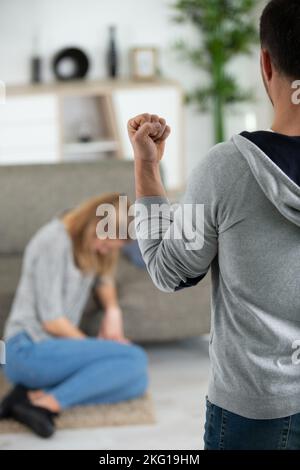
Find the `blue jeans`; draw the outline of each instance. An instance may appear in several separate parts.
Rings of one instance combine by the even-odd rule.
[[[248,419],[223,409],[211,403],[207,400],[206,414],[205,433],[204,438],[205,450],[300,450],[300,414],[277,419],[261,420]]]
[[[55,338],[35,343],[26,333],[20,333],[8,341],[6,347],[6,364],[4,371],[8,380],[14,384],[21,384],[30,389],[42,389],[55,397],[62,409],[81,404],[114,403],[138,397],[145,393],[148,383],[146,354],[140,347],[133,345],[126,345],[111,341],[93,338],[85,339],[59,339]]]

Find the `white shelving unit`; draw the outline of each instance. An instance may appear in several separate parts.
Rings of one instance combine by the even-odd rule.
[[[63,152],[65,156],[69,155],[73,155],[80,154],[84,155],[92,153],[92,154],[97,153],[116,152],[118,148],[118,143],[113,140],[94,140],[96,141],[84,142],[71,142],[64,144],[64,150]]]
[[[83,161],[102,160],[106,158],[132,159],[132,152],[128,138],[126,126],[129,118],[137,114],[148,112],[163,115],[172,127],[172,133],[169,139],[163,164],[165,178],[168,189],[173,190],[181,189],[184,179],[184,155],[182,141],[182,91],[178,83],[166,80],[159,80],[148,82],[110,80],[92,82],[82,81],[62,83],[8,87],[6,104],[0,106],[0,165],[39,163],[55,163],[63,161]]]

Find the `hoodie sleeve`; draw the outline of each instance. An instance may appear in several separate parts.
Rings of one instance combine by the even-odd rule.
[[[179,206],[174,211],[167,198],[160,197],[146,197],[136,200],[136,232],[141,252],[149,273],[155,285],[161,290],[167,292],[172,292],[195,285],[205,277],[218,250],[218,234],[216,218],[217,212],[217,205],[216,194],[211,162],[209,158],[205,158],[197,167],[189,179],[186,192]]]

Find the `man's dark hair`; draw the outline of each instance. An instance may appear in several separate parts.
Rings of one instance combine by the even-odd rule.
[[[261,17],[260,26],[260,37],[262,47],[268,50],[272,61],[278,71],[289,78],[300,79],[300,0],[271,0],[265,8]]]

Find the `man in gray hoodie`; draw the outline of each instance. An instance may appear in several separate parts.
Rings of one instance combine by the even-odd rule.
[[[212,318],[210,347],[211,369],[204,440],[206,449],[300,449],[300,108],[299,104],[300,68],[300,0],[271,0],[261,16],[261,70],[266,89],[274,107],[275,115],[271,130],[235,135],[230,141],[216,145],[198,165],[189,180],[182,206],[172,213],[161,181],[159,164],[170,129],[161,117],[145,114],[128,121],[128,129],[135,156],[136,188],[136,229],[141,250],[150,275],[159,289],[170,292],[195,285],[211,270],[212,284]],[[181,207],[197,207],[204,205],[203,217],[196,217],[197,211],[188,219],[195,231],[198,243],[190,246],[184,227],[180,237],[174,235],[174,228],[183,227]]]

